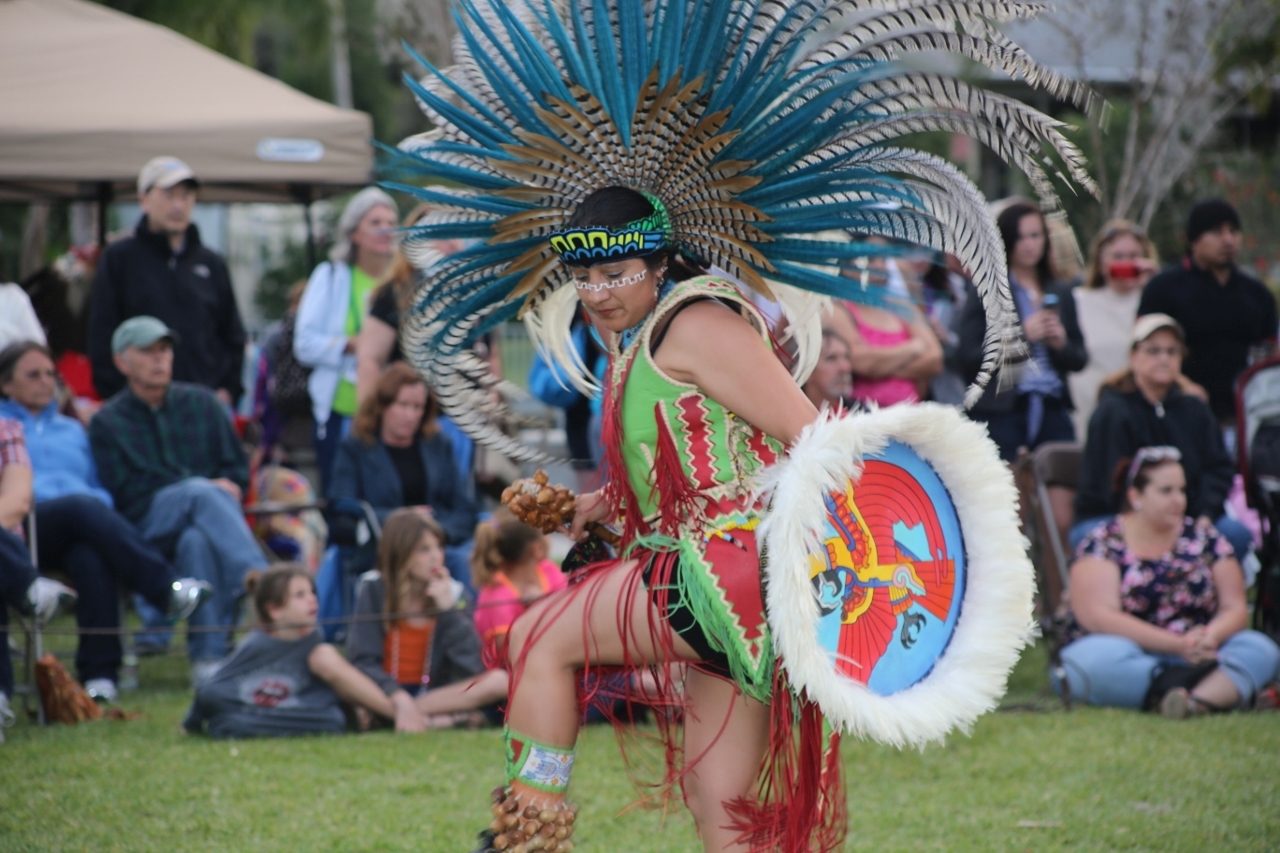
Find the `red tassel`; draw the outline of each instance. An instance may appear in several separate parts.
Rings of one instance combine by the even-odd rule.
[[[753,800],[741,799],[729,805],[729,812],[734,818],[733,828],[740,832],[738,841],[746,843],[753,853],[830,853],[842,845],[848,823],[837,732],[825,738],[822,714],[814,703],[792,697],[784,672],[778,665],[774,677],[770,743],[761,780],[759,799]]]
[[[622,449],[623,435],[621,405],[621,394],[634,361],[634,352],[622,369],[624,374],[614,382],[612,365],[609,372],[610,382],[603,401],[602,420],[602,472],[604,497],[614,517],[622,518],[623,526],[622,538],[625,543],[649,532],[638,505],[638,500],[631,489]]]
[[[658,401],[653,408],[658,433],[655,454],[653,480],[658,499],[658,510],[663,535],[674,536],[680,533],[681,523],[704,518],[709,499],[691,483],[680,461],[679,451],[663,410],[662,403]]]

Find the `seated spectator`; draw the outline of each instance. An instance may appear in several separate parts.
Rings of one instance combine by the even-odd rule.
[[[1226,201],[1216,199],[1199,202],[1190,212],[1187,224],[1187,254],[1180,264],[1169,267],[1150,280],[1143,292],[1138,315],[1162,313],[1175,318],[1185,331],[1188,352],[1184,363],[1187,377],[1207,390],[1211,410],[1222,424],[1235,423],[1235,383],[1251,359],[1275,350],[1278,322],[1275,298],[1265,285],[1244,273],[1236,264],[1242,244],[1241,221],[1235,208]]]
[[[511,625],[539,598],[565,588],[568,582],[558,566],[547,558],[548,548],[544,534],[515,518],[509,511],[502,509],[490,520],[477,524],[471,563],[473,582],[478,592],[475,627],[494,660],[502,658],[500,648]]]
[[[0,417],[0,744],[4,741],[3,729],[13,723],[15,717],[10,704],[15,688],[11,655],[8,648],[8,610],[9,606],[42,624],[51,619],[61,607],[75,601],[77,593],[60,583],[40,576],[31,561],[28,547],[21,535],[21,526],[32,505],[32,475],[21,424]]]
[[[1072,549],[1098,522],[1119,511],[1122,495],[1113,491],[1112,476],[1120,459],[1133,457],[1140,447],[1166,445],[1178,448],[1187,482],[1187,511],[1202,527],[1214,524],[1235,549],[1237,559],[1244,560],[1251,547],[1251,535],[1242,523],[1224,516],[1224,503],[1236,471],[1210,409],[1202,400],[1184,392],[1177,383],[1184,351],[1182,328],[1169,316],[1155,314],[1139,318],[1132,331],[1129,369],[1103,386],[1098,406],[1091,419],[1083,453],[1079,485],[1074,504],[1075,523],[1069,535]]]
[[[568,580],[558,566],[547,558],[548,548],[545,536],[517,519],[507,509],[500,509],[491,520],[482,522],[476,528],[472,561],[473,580],[479,592],[475,614],[475,626],[484,644],[486,661],[493,664],[507,660],[506,637],[512,626],[539,599],[568,588]],[[586,704],[583,723],[597,723],[615,720],[638,720],[645,712],[644,705],[661,695],[657,680],[648,672],[630,675],[590,672],[584,679],[582,687]],[[492,669],[484,686],[493,688],[497,699],[506,699],[509,685],[508,670]]]
[[[85,430],[78,420],[58,413],[56,371],[50,350],[31,341],[12,345],[0,352],[0,416],[22,423],[33,470],[38,554],[42,570],[66,574],[80,593],[76,616],[81,629],[119,629],[119,585],[144,597],[172,619],[186,618],[213,591],[209,585],[191,578],[178,579],[171,565],[127,520],[113,511],[111,495],[100,486]],[[123,657],[120,636],[110,633],[82,633],[76,656],[77,675],[92,698],[111,703],[117,698],[116,684]]]
[[[469,587],[470,583],[468,564],[469,540],[477,519],[474,507],[454,459],[451,443],[440,429],[437,420],[438,403],[426,384],[408,365],[402,362],[391,365],[379,378],[375,391],[361,406],[348,437],[339,445],[328,497],[331,504],[366,502],[372,506],[381,524],[400,507],[420,507],[429,512],[445,533],[446,563],[453,577]],[[374,558],[372,542],[358,556],[357,566],[371,566]]]
[[[389,516],[378,549],[377,567],[362,577],[347,645],[349,660],[378,684],[396,706],[397,727],[452,725],[452,714],[483,708],[506,697],[506,672],[484,672],[480,644],[462,585],[450,577],[443,563],[443,532],[437,523],[417,509],[401,509]]]
[[[322,491],[328,494],[336,450],[357,410],[357,344],[372,293],[389,269],[396,244],[397,210],[394,200],[379,188],[368,187],[351,197],[339,219],[335,244],[328,260],[317,266],[307,284],[297,313],[293,344],[298,363],[312,369],[308,382],[315,432],[314,436],[317,465],[320,471]]]
[[[264,566],[263,554],[248,527],[239,505],[248,481],[247,459],[224,408],[212,392],[202,386],[172,381],[174,332],[152,316],[127,319],[116,331],[111,339],[116,365],[129,384],[106,403],[89,425],[90,442],[101,482],[114,499],[116,509],[138,527],[142,535],[191,575],[212,585],[215,596],[188,619],[190,626],[232,626],[247,571]],[[193,678],[198,683],[210,675],[227,652],[229,636],[223,631],[193,632],[188,639]]]
[[[1006,251],[1013,300],[1030,350],[1030,362],[1022,370],[1015,384],[996,376],[970,411],[971,418],[985,423],[1004,460],[1012,463],[1021,447],[1033,450],[1046,441],[1074,441],[1075,431],[1069,413],[1073,405],[1066,374],[1083,369],[1088,359],[1076,317],[1075,302],[1068,287],[1054,281],[1044,218],[1037,207],[1020,201],[1004,208],[996,220]],[[977,377],[985,356],[986,315],[980,298],[966,299],[959,332],[959,360],[969,383]]]
[[[1128,364],[1131,332],[1144,286],[1158,267],[1155,246],[1143,230],[1134,223],[1123,220],[1111,220],[1091,241],[1083,285],[1072,290],[1079,324],[1089,361],[1084,369],[1070,375],[1068,381],[1075,409],[1074,418],[1077,435],[1085,435],[1103,381],[1124,369]]]
[[[1186,482],[1176,447],[1147,447],[1117,466],[1116,491],[1123,496],[1121,514],[1095,527],[1081,543],[1071,570],[1072,641],[1060,653],[1071,696],[1096,705],[1154,709],[1175,718],[1250,706],[1259,692],[1277,677],[1280,649],[1268,636],[1246,629],[1249,617],[1242,572],[1229,543],[1212,527],[1187,516]]]
[[[194,700],[182,726],[190,733],[239,738],[345,732],[348,728],[343,702],[391,720],[396,713],[391,702],[366,675],[347,662],[334,646],[324,642],[315,624],[318,605],[312,576],[302,567],[294,564],[276,564],[259,577],[255,574],[246,579],[262,627],[249,633],[215,675],[196,688]]]
[[[895,301],[891,308],[881,308],[847,302],[839,303],[824,316],[824,325],[828,325],[847,343],[853,372],[852,400],[881,406],[918,401],[926,395],[930,381],[942,371],[943,359],[941,346],[925,318],[907,301],[910,297],[905,281],[897,266],[883,256],[874,256],[860,269],[846,268],[843,275],[868,281],[873,273],[881,276],[891,273],[897,276],[896,288],[892,276],[888,285]],[[875,245],[886,245],[887,241],[879,237],[864,237],[861,241]]]
[[[833,410],[847,405],[853,389],[852,368],[849,346],[835,331],[824,326],[822,333],[822,346],[817,364],[802,388],[807,397],[820,409],[824,406]]]

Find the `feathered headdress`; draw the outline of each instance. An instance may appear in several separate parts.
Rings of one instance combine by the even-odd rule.
[[[410,84],[437,130],[401,143],[409,171],[447,187],[394,186],[436,206],[406,242],[412,260],[416,241],[467,237],[478,242],[430,268],[404,332],[407,356],[432,381],[446,410],[474,437],[522,458],[529,452],[488,425],[494,405],[485,366],[467,348],[479,334],[522,315],[533,337],[584,391],[592,385],[568,340],[577,295],[548,240],[589,193],[609,185],[627,186],[657,196],[669,217],[673,243],[683,255],[720,268],[780,305],[795,327],[816,324],[822,296],[876,303],[883,294],[840,275],[837,268],[876,250],[842,237],[850,232],[889,237],[955,254],[971,272],[988,318],[983,366],[967,400],[974,401],[1021,335],[1008,288],[1003,245],[978,188],[939,156],[889,144],[902,135],[939,130],[969,134],[1028,175],[1046,211],[1058,208],[1050,174],[1060,170],[1093,192],[1081,152],[1060,133],[1060,123],[1018,101],[895,60],[924,51],[950,51],[1088,109],[1092,95],[1082,86],[1038,65],[995,27],[998,22],[1038,14],[1043,4],[985,0],[456,0],[455,67],[436,70]],[[811,329],[797,360],[797,378],[803,380],[816,357]]]

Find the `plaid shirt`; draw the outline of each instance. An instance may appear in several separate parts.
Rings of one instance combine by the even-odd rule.
[[[31,463],[26,449],[25,436],[22,424],[15,420],[7,418],[0,418],[0,472],[9,465],[21,465],[30,467]]]
[[[227,478],[247,490],[248,470],[246,457],[225,410],[210,390],[193,384],[174,382],[169,386],[163,404],[155,410],[128,389],[114,396],[90,422],[89,435],[101,482],[113,496],[117,510],[137,524],[146,514],[156,491],[191,477]]]
[[[26,448],[25,435],[22,424],[16,420],[5,418],[0,418],[0,475],[9,465],[32,467]],[[12,531],[22,535],[22,529],[20,525]],[[5,607],[4,603],[0,601],[0,607]]]

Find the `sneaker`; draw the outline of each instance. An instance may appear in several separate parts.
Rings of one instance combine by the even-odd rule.
[[[51,620],[62,608],[72,605],[77,599],[77,593],[69,587],[55,580],[44,577],[38,577],[28,588],[27,601],[38,624],[44,624]]]
[[[89,697],[100,705],[114,704],[118,698],[118,691],[115,682],[106,678],[97,678],[84,681],[84,687]]]
[[[193,688],[198,688],[213,677],[220,668],[222,664],[222,660],[198,660],[191,663],[191,678]]]
[[[213,596],[214,592],[213,588],[209,583],[191,578],[180,578],[172,583],[172,593],[167,616],[174,621],[187,619],[202,602]]]

